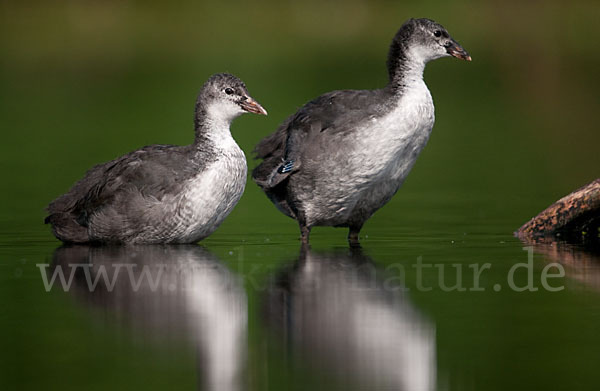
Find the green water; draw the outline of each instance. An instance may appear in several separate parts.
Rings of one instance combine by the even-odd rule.
[[[597,257],[568,248],[536,246],[529,277],[524,266],[513,273],[516,287],[525,287],[531,277],[536,291],[517,292],[509,287],[508,277],[515,264],[528,262],[528,253],[511,232],[559,197],[598,177],[600,137],[597,126],[600,55],[589,46],[600,38],[595,26],[600,10],[594,3],[567,4],[548,2],[544,8],[507,4],[351,2],[309,3],[241,3],[165,5],[112,2],[3,4],[0,45],[0,109],[2,180],[0,225],[0,389],[192,389],[305,390],[358,389],[519,390],[539,389],[596,390],[600,349],[600,271]],[[193,102],[202,83],[212,73],[228,71],[242,77],[252,95],[270,112],[268,117],[245,115],[233,124],[233,134],[254,167],[252,146],[307,100],[332,89],[380,87],[386,80],[384,61],[389,41],[403,20],[411,16],[428,16],[440,21],[473,57],[472,64],[447,58],[428,64],[425,77],[436,103],[436,123],[432,137],[400,192],[363,227],[363,254],[349,254],[343,229],[314,228],[311,252],[301,253],[296,223],[278,212],[251,181],[233,214],[199,247],[172,249],[62,249],[43,222],[45,204],[63,192],[91,166],[150,143],[188,144],[192,138]],[[113,293],[101,286],[90,294],[80,271],[67,293],[57,285],[47,293],[39,264],[56,265],[87,262],[113,270],[111,264],[179,266],[155,291],[143,286],[135,293],[121,274]],[[549,287],[564,287],[555,293],[541,286],[544,269],[558,261],[566,274],[549,279]],[[443,289],[454,284],[460,269],[464,291]],[[473,268],[486,266],[475,291]]]

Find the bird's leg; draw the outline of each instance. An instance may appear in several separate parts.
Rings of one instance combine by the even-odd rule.
[[[362,246],[360,246],[359,237],[359,233],[362,227],[362,225],[358,226],[350,226],[349,229],[348,240],[350,247],[356,247],[358,248]]]
[[[311,228],[302,223],[300,223],[301,239],[302,243],[308,245],[309,243],[309,237]]]

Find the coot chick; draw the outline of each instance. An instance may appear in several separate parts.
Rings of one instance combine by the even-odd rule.
[[[44,222],[51,224],[54,235],[63,242],[76,243],[85,243],[89,242],[151,244],[160,243],[194,243],[206,237],[216,230],[238,202],[244,190],[247,174],[247,164],[244,154],[231,136],[230,125],[233,119],[246,112],[267,115],[266,111],[249,95],[244,83],[233,75],[222,73],[211,76],[201,89],[195,107],[195,142],[186,146],[162,145],[147,146],[106,163],[95,166],[65,194],[53,201],[47,208],[49,215]]]
[[[448,33],[444,27],[430,19],[410,19],[402,25],[392,41],[387,60],[389,82],[384,88],[372,90],[345,90],[329,92],[309,102],[284,121],[275,132],[261,141],[255,148],[256,156],[265,160],[252,172],[253,178],[279,210],[298,221],[303,242],[308,243],[310,230],[314,226],[349,227],[348,239],[351,245],[358,245],[358,235],[364,223],[396,193],[413,166],[419,154],[427,142],[434,123],[434,107],[431,95],[422,77],[426,63],[437,58],[452,56],[469,61],[471,57]]]

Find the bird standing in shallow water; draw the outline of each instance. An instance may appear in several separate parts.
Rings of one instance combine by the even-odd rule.
[[[303,242],[308,243],[310,230],[314,226],[350,227],[348,238],[351,245],[358,245],[358,235],[363,225],[372,214],[390,200],[402,184],[428,139],[434,123],[434,108],[431,95],[423,80],[423,73],[426,63],[437,58],[452,56],[469,61],[471,57],[448,33],[444,27],[430,19],[409,19],[399,30],[392,41],[387,60],[389,83],[383,89],[369,90],[344,90],[327,93],[309,102],[291,116],[272,134],[261,141],[255,148],[256,156],[264,160],[252,173],[253,178],[279,210],[299,222]]]
[[[216,74],[209,78],[200,91],[195,108],[195,142],[186,146],[162,145],[147,146],[109,162],[95,166],[65,194],[53,201],[48,207],[49,216],[44,221],[51,224],[54,235],[63,242],[78,243],[90,242],[151,244],[156,243],[194,243],[214,232],[238,202],[244,190],[247,173],[247,164],[244,154],[231,136],[230,125],[233,119],[246,112],[267,115],[266,111],[250,97],[244,83],[235,76],[228,74]]]

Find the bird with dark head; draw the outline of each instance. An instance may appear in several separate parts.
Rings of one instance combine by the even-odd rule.
[[[51,224],[54,235],[63,242],[76,243],[129,243],[142,244],[165,243],[194,243],[213,233],[232,210],[241,197],[246,183],[247,167],[245,156],[231,135],[230,124],[238,116],[247,112],[266,115],[266,111],[249,94],[244,83],[233,75],[223,73],[214,75],[208,79],[200,91],[195,108],[195,141],[190,145],[183,146],[165,145],[153,145],[144,147],[109,162],[97,165],[88,171],[82,179],[75,183],[69,191],[49,204],[48,209],[49,214],[45,222]]]
[[[285,120],[275,132],[261,141],[255,148],[256,157],[264,160],[252,171],[253,178],[279,210],[298,221],[303,242],[308,243],[310,230],[315,226],[349,227],[349,244],[358,245],[359,233],[364,223],[380,208],[387,203],[401,186],[429,138],[434,122],[434,107],[431,95],[423,80],[423,74],[426,63],[435,59],[451,56],[469,61],[471,57],[449,34],[443,26],[429,19],[411,19],[402,25],[392,41],[387,59],[389,82],[384,88],[372,90],[343,90],[326,93],[309,102]]]

